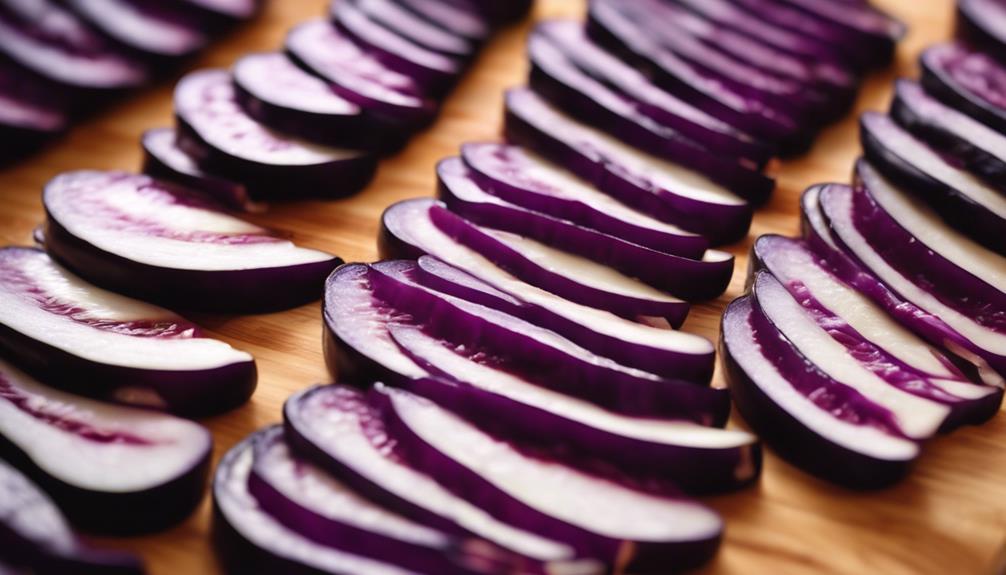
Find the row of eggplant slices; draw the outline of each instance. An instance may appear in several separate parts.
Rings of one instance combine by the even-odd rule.
[[[679,330],[692,302],[716,298],[726,290],[735,264],[731,255],[709,248],[746,236],[754,206],[768,198],[774,182],[760,170],[773,154],[799,151],[818,127],[805,120],[835,115],[849,103],[860,73],[879,55],[889,57],[903,27],[864,3],[847,3],[837,13],[829,0],[595,2],[590,3],[588,22],[548,21],[536,26],[529,39],[530,85],[505,94],[505,143],[470,143],[438,165],[438,197],[400,201],[384,211],[378,244],[382,262],[343,264],[327,279],[323,304],[325,361],[336,384],[311,387],[286,400],[283,425],[255,432],[226,455],[216,471],[214,529],[218,550],[231,573],[666,573],[697,567],[714,557],[724,532],[721,516],[690,496],[729,493],[759,480],[761,445],[750,432],[725,428],[731,406],[727,389],[711,387],[716,346],[702,337]]]
[[[166,0],[158,2],[147,0],[0,0],[0,165],[18,160],[64,133],[73,122],[174,70],[236,25],[254,17],[259,12],[259,0]]]
[[[753,248],[749,293],[731,304],[722,321],[722,349],[737,410],[767,443],[793,464],[828,481],[857,488],[881,488],[904,478],[928,438],[968,424],[980,424],[999,412],[1006,373],[1006,243],[1006,108],[1001,89],[1006,83],[1006,6],[983,0],[962,0],[958,6],[958,40],[929,47],[921,55],[922,80],[898,79],[889,113],[866,113],[861,117],[860,131],[864,154],[855,164],[853,185],[824,184],[807,189],[802,198],[803,237],[761,236]]]
[[[0,460],[0,571],[59,575],[143,572],[143,564],[135,557],[84,547],[67,526],[71,523],[85,531],[129,535],[161,530],[186,518],[203,498],[209,474],[212,435],[201,425],[181,417],[211,416],[244,404],[257,386],[256,364],[250,355],[203,334],[201,328],[167,308],[216,313],[254,313],[286,309],[319,299],[326,278],[342,261],[331,254],[299,247],[280,235],[246,221],[252,200],[285,199],[299,195],[340,195],[357,190],[369,180],[378,153],[399,147],[408,134],[430,121],[441,98],[492,31],[523,14],[530,5],[409,0],[351,0],[333,6],[331,19],[308,22],[289,33],[288,54],[259,54],[242,59],[232,71],[203,71],[186,76],[175,90],[179,130],[158,130],[145,134],[146,174],[81,170],[60,175],[48,182],[42,195],[47,220],[35,235],[41,248],[0,247]],[[316,137],[357,139],[353,151],[324,147]],[[242,2],[218,1],[206,4],[236,7]],[[0,46],[10,39],[0,30]]]

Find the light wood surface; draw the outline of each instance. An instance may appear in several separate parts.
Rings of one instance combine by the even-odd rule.
[[[781,574],[795,573],[956,574],[983,573],[990,566],[1006,534],[1006,418],[1001,415],[984,427],[967,429],[932,441],[911,477],[893,489],[866,494],[845,491],[810,478],[768,452],[761,484],[736,494],[707,499],[727,520],[726,540],[718,557],[707,569],[708,573]],[[499,137],[503,88],[523,83],[527,66],[522,44],[530,23],[505,31],[491,43],[447,104],[439,121],[398,155],[383,162],[377,180],[358,197],[336,202],[309,202],[274,206],[256,220],[291,233],[295,241],[339,254],[348,261],[370,261],[376,257],[375,235],[380,211],[394,200],[433,193],[435,161],[456,152],[461,142]],[[171,80],[81,126],[60,144],[17,167],[0,171],[0,242],[29,244],[31,231],[41,220],[40,189],[49,178],[70,169],[137,169],[141,154],[137,142],[142,130],[171,123]],[[247,317],[194,317],[214,334],[255,355],[260,371],[259,387],[250,403],[228,414],[205,421],[215,435],[217,457],[250,432],[281,419],[281,404],[293,391],[327,379],[320,349],[320,307],[315,304],[282,313]],[[797,231],[798,192],[816,181],[846,181],[859,148],[854,114],[823,133],[809,155],[772,167],[780,182],[773,200],[757,214],[748,241],[730,248],[739,256],[730,290],[715,303],[696,306],[684,328],[716,339],[719,314],[725,304],[741,292],[750,239],[767,232],[791,234]],[[877,0],[879,4],[910,23],[911,32],[901,46],[895,69],[869,78],[859,101],[858,109],[885,109],[895,75],[915,75],[914,59],[922,47],[951,34],[951,0]],[[209,496],[194,516],[179,526],[156,536],[107,541],[142,553],[154,575],[214,574],[220,572],[208,540]],[[244,53],[280,47],[285,31],[298,21],[324,13],[323,0],[271,0],[264,16],[213,47],[198,66],[227,66]],[[583,0],[539,0],[534,19],[557,15],[582,16]]]

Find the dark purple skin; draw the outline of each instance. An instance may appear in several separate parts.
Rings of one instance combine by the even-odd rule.
[[[483,15],[465,0],[444,1],[440,0],[400,0],[400,6],[411,11],[431,23],[449,32],[467,39],[475,44],[481,44],[487,40],[492,32],[490,24]]]
[[[371,181],[376,171],[376,157],[368,153],[313,164],[287,165],[264,163],[256,159],[236,156],[212,146],[203,135],[213,131],[226,129],[227,120],[205,121],[194,111],[178,105],[178,95],[184,90],[201,90],[207,95],[206,86],[230,85],[230,76],[221,71],[218,76],[208,81],[203,79],[214,72],[200,71],[183,78],[176,87],[176,102],[175,111],[179,148],[194,158],[201,168],[244,184],[252,198],[258,200],[288,200],[308,198],[340,198],[357,193]],[[215,103],[206,100],[211,96],[201,96],[205,106],[224,104],[233,105],[233,115],[241,114],[233,92],[229,94],[217,94]]]
[[[1003,397],[1002,390],[979,399],[965,399],[952,395],[933,385],[930,379],[934,376],[921,372],[882,349],[883,342],[872,343],[832,311],[823,306],[806,287],[798,281],[784,282],[783,276],[796,276],[800,271],[787,268],[791,265],[786,258],[786,250],[812,251],[803,241],[770,234],[759,237],[752,248],[749,284],[753,282],[758,271],[763,269],[775,276],[807,311],[833,338],[844,346],[869,369],[893,386],[906,392],[948,405],[954,411],[941,428],[942,433],[965,424],[980,424],[994,416],[999,410]],[[960,378],[966,378],[948,358],[940,357],[941,362]],[[819,260],[817,265],[826,271],[830,271],[824,260]],[[835,282],[842,282],[835,276]]]
[[[194,13],[199,22],[209,31],[213,32],[227,28],[243,21],[251,20],[258,15],[262,7],[262,0],[231,0],[227,2],[221,2],[217,0],[174,0],[174,2],[181,5],[186,10]]]
[[[595,231],[511,204],[500,204],[469,200],[463,196],[463,188],[469,186],[482,189],[459,157],[450,157],[438,163],[438,197],[451,211],[474,224],[517,234],[609,266],[658,288],[687,299],[713,299],[725,291],[733,270],[733,258],[714,262],[700,261],[701,254],[685,255],[670,254],[649,249],[613,236]]]
[[[420,285],[448,295],[498,310],[536,325],[553,331],[589,350],[628,366],[632,366],[665,377],[693,380],[698,383],[707,384],[711,378],[713,357],[691,354],[684,354],[661,348],[626,342],[618,338],[587,329],[582,325],[540,306],[525,302],[498,290],[463,271],[430,256],[421,256],[413,278]]]
[[[191,56],[209,44],[209,37],[203,29],[207,25],[194,17],[191,9],[181,6],[176,6],[157,0],[106,0],[102,5],[93,5],[83,0],[61,0],[70,9],[90,24],[112,42],[142,58],[157,62],[167,62]],[[147,30],[124,30],[112,23],[119,17],[116,12],[121,9],[133,10],[152,24]],[[150,34],[154,34],[159,21],[182,29],[184,38],[175,38],[175,42],[169,46],[157,40],[151,41]]]
[[[759,168],[763,167],[775,153],[771,146],[732,126],[694,108],[651,82],[648,78],[589,39],[581,22],[570,20],[551,20],[538,24],[534,33],[548,38],[579,68],[616,91],[623,97],[632,100],[639,112],[666,127],[676,131],[716,153],[729,155]]]
[[[432,199],[419,198],[396,203],[388,207],[382,216],[382,226],[378,236],[379,253],[383,259],[416,259],[426,253],[413,232],[413,206],[425,207],[423,217],[428,217],[438,229],[451,238],[490,259],[498,266],[521,280],[574,302],[604,310],[627,318],[646,317],[664,318],[673,325],[678,324],[688,315],[689,303],[681,301],[660,301],[622,295],[584,285],[539,265],[450,211],[440,203]]]
[[[162,181],[175,183],[187,189],[199,191],[226,208],[241,212],[249,210],[251,201],[244,185],[203,171],[197,166],[195,161],[176,145],[176,134],[174,128],[156,128],[144,132],[141,139],[144,155],[142,172]]]
[[[1006,30],[998,28],[1006,19],[1006,10],[1001,2],[994,0],[957,0],[956,5],[955,37],[983,51],[992,55],[1001,61],[1006,61]]]
[[[987,142],[966,137],[954,129],[960,113],[926,93],[917,82],[902,79],[897,81],[895,95],[889,113],[901,126],[941,153],[948,162],[964,167],[1001,191],[1006,191],[1006,156],[998,155]],[[996,133],[995,137],[1006,140],[1006,135]]]
[[[221,313],[231,312],[254,313],[288,309],[319,299],[325,276],[344,262],[336,256],[324,261],[279,267],[266,267],[229,270],[201,270],[179,269],[156,266],[129,259],[127,247],[120,253],[109,252],[89,242],[87,238],[74,235],[55,218],[46,207],[45,246],[49,254],[74,273],[102,287],[173,308]],[[193,204],[206,210],[223,211],[218,205],[189,190],[140,176],[120,174],[122,178],[133,179],[137,185],[155,187],[168,193],[180,204]],[[43,205],[47,206],[61,191],[65,180],[58,176],[47,184],[43,193]],[[116,180],[116,174],[111,174],[110,185]],[[246,241],[256,241],[253,236]]]
[[[89,547],[78,540],[54,502],[26,477],[0,459],[0,546],[3,563],[41,575],[141,575],[146,572],[142,560],[131,553]],[[5,571],[0,564],[0,574]],[[25,529],[30,524],[30,530]]]
[[[872,274],[862,262],[858,260],[829,228],[829,221],[839,217],[852,220],[852,213],[843,213],[851,203],[855,192],[846,185],[831,184],[821,188],[812,188],[805,193],[803,198],[804,220],[804,235],[810,245],[826,259],[837,276],[880,305],[894,318],[915,333],[949,355],[959,359],[958,366],[975,379],[985,381],[990,375],[992,381],[1002,382],[1002,375],[1006,373],[1006,356],[996,355],[978,346],[937,317],[907,301]],[[810,201],[812,195],[820,195],[819,201]]]
[[[617,54],[628,62],[649,72],[659,86],[723,121],[776,146],[781,154],[793,154],[804,150],[810,145],[817,127],[804,125],[794,115],[774,107],[762,99],[745,96],[724,85],[720,79],[706,75],[696,66],[660,45],[656,41],[640,31],[639,25],[610,3],[591,3],[587,27],[588,35],[592,40]]]
[[[926,91],[953,107],[971,116],[1001,133],[1006,134],[1006,99],[1002,96],[1006,91],[1006,68],[986,54],[972,51],[958,42],[931,46],[921,54],[919,61],[922,69],[921,82]]]
[[[479,43],[470,40],[463,35],[453,31],[450,27],[428,21],[426,17],[401,4],[396,0],[352,0],[362,11],[382,25],[422,47],[462,61],[466,63],[475,55]],[[446,4],[444,9],[451,10],[450,5]]]
[[[569,136],[562,125],[550,125],[546,128],[536,121],[534,107],[541,97],[526,89],[512,89],[507,92],[504,130],[507,141],[531,149],[589,182],[611,196],[653,217],[707,237],[712,245],[720,245],[737,241],[746,236],[753,216],[753,207],[749,205],[720,205],[688,198],[663,189],[646,177],[620,164],[616,158],[607,158],[602,148],[582,143]]]
[[[720,543],[720,537],[688,542],[636,542],[632,546],[623,540],[589,531],[537,510],[500,490],[476,473],[442,453],[426,442],[408,426],[395,410],[390,394],[407,392],[379,387],[368,392],[368,401],[380,410],[389,434],[397,441],[403,455],[414,467],[435,475],[445,487],[483,507],[495,516],[504,520],[556,538],[570,544],[581,554],[598,558],[606,563],[622,566],[632,573],[664,573],[686,571],[707,563],[716,552]]]
[[[698,172],[755,204],[764,203],[776,185],[773,179],[730,158],[704,147],[702,140],[696,141],[652,119],[611,89],[582,71],[546,36],[540,33],[533,33],[528,42],[528,50],[532,66],[529,81],[530,87],[558,108],[581,121],[604,131],[628,144]]]
[[[69,121],[68,114],[69,103],[63,98],[54,95],[52,84],[39,79],[19,66],[0,57],[0,106],[8,112],[0,115],[0,165],[19,159],[35,151],[64,132]]]
[[[532,211],[539,212],[606,234],[619,237],[626,241],[660,251],[692,257],[699,257],[708,247],[708,241],[700,235],[677,234],[661,230],[655,230],[616,218],[611,217],[601,208],[592,206],[575,199],[564,197],[548,183],[534,179],[521,172],[526,166],[522,156],[523,152],[519,147],[493,143],[465,143],[461,148],[462,158],[472,173],[472,177],[487,191],[504,200]]]
[[[726,380],[739,413],[764,442],[783,458],[803,470],[824,480],[857,490],[885,488],[901,480],[910,471],[910,461],[880,460],[846,448],[808,430],[800,421],[768,397],[734,359],[732,350],[747,347],[761,348],[764,356],[777,365],[784,361],[799,364],[803,358],[798,356],[790,343],[767,323],[753,307],[751,296],[741,296],[728,306],[723,316],[721,330],[721,352]],[[742,333],[745,325],[755,326],[753,340]],[[797,379],[811,375],[804,365]],[[770,351],[765,345],[775,343],[779,349]]]
[[[1002,233],[1006,228],[1006,220],[984,205],[967,196],[964,192],[933,177],[926,165],[917,165],[902,151],[885,143],[883,139],[884,132],[902,131],[891,118],[875,112],[867,112],[860,116],[860,136],[865,158],[880,172],[885,176],[923,198],[934,207],[942,218],[954,227],[979,243],[1006,256],[1006,236]]]

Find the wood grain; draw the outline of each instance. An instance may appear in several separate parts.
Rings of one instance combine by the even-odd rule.
[[[1006,418],[1000,416],[981,428],[966,429],[932,441],[911,477],[893,489],[867,494],[852,493],[814,480],[768,453],[762,483],[753,489],[707,500],[724,514],[728,524],[725,545],[707,573],[784,574],[797,573],[960,574],[985,572],[1006,535]],[[439,121],[396,156],[382,163],[377,179],[366,191],[351,200],[277,205],[257,220],[291,233],[295,240],[358,261],[374,260],[377,220],[384,207],[395,200],[433,193],[435,161],[456,151],[461,142],[499,137],[503,88],[522,83],[527,70],[522,46],[529,24],[503,32],[489,47],[448,102]],[[42,184],[61,171],[80,168],[135,169],[141,159],[137,139],[144,129],[171,123],[171,81],[77,128],[65,141],[20,166],[0,172],[0,242],[24,245],[43,216],[39,196]],[[251,431],[281,419],[280,404],[294,391],[327,379],[320,350],[320,312],[317,304],[281,313],[248,317],[194,317],[216,335],[257,356],[260,373],[259,389],[247,406],[204,422],[214,431],[217,457]],[[685,328],[715,339],[721,308],[741,292],[750,239],[767,232],[795,233],[798,193],[813,182],[846,180],[859,150],[854,114],[823,133],[809,155],[771,167],[780,182],[774,200],[757,214],[749,240],[731,248],[739,257],[730,290],[716,302],[696,307]],[[886,109],[894,76],[916,74],[914,59],[923,46],[948,37],[951,26],[951,0],[877,0],[911,25],[911,33],[901,46],[894,70],[869,78],[857,105],[859,109]],[[219,570],[208,541],[209,497],[192,519],[156,536],[107,541],[143,553],[154,575],[218,574]],[[324,0],[273,0],[261,19],[216,45],[197,65],[223,67],[245,52],[275,49],[293,23],[323,13]],[[582,15],[583,0],[539,0],[533,18]]]

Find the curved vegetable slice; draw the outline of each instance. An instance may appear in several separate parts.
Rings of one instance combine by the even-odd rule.
[[[501,549],[499,560],[502,564],[508,560],[533,573],[556,569],[580,567],[572,573],[600,573],[600,566],[577,560],[572,548],[546,536],[537,535],[497,519],[483,509],[452,493],[440,485],[435,477],[408,464],[401,456],[395,440],[389,437],[379,413],[358,390],[344,386],[330,385],[310,388],[294,394],[284,405],[284,417],[287,441],[294,452],[338,477],[357,492],[393,511],[435,528],[459,535],[474,535],[489,541]]]
[[[695,254],[699,259],[652,250],[609,235],[600,233],[511,204],[488,193],[473,179],[472,174],[459,157],[450,157],[438,163],[439,196],[453,212],[473,223],[481,226],[483,233],[493,236],[496,230],[518,235],[608,266],[633,277],[637,277],[648,284],[681,296],[702,299],[717,296],[725,290],[733,272],[733,256],[719,252],[708,252],[704,255]],[[462,236],[455,238],[471,247],[479,249]],[[478,250],[493,259],[488,250]],[[508,267],[505,262],[500,262],[503,267]]]
[[[910,331],[899,325],[877,305],[831,273],[805,243],[780,236],[766,235],[757,240],[753,249],[753,261],[770,272],[796,300],[808,315],[865,367],[891,385],[906,392],[951,406],[952,416],[946,420],[945,429],[966,423],[981,423],[997,413],[1002,401],[1002,390],[993,386],[977,385],[969,381],[951,361]]]
[[[714,152],[725,154],[749,161],[758,166],[763,166],[773,155],[772,147],[697,108],[655,85],[641,72],[625,63],[613,54],[594,43],[587,37],[583,25],[575,21],[553,20],[538,24],[534,33],[548,38],[577,66],[592,76],[610,86],[621,94],[638,102],[638,112],[688,137]]]
[[[164,181],[173,182],[190,189],[202,192],[213,200],[230,209],[238,211],[250,211],[255,209],[248,197],[246,188],[241,184],[203,171],[196,163],[194,159],[177,146],[177,134],[173,128],[156,128],[144,132],[141,141],[144,152],[143,173]]]
[[[180,80],[175,89],[174,101],[180,147],[194,158],[201,167],[243,183],[254,199],[292,199],[300,197],[342,197],[359,191],[371,180],[376,168],[376,158],[363,151],[315,146],[271,131],[248,116],[238,105],[230,74],[226,70],[212,69],[190,73]]]
[[[0,460],[0,541],[3,545],[3,562],[25,568],[33,573],[75,575],[141,575],[144,571],[142,561],[130,553],[91,548],[79,541],[53,500],[19,471]],[[0,573],[5,573],[1,565]]]
[[[216,550],[229,573],[281,573],[295,575],[322,574],[345,575],[418,575],[415,572],[380,561],[345,552],[314,542],[289,529],[263,510],[249,489],[249,479],[253,469],[255,445],[268,431],[260,431],[244,440],[225,454],[214,475],[213,488],[214,515],[213,536]]]
[[[312,20],[294,27],[287,36],[285,46],[287,52],[296,63],[330,83],[338,95],[375,114],[386,117],[407,129],[418,128],[431,121],[436,111],[436,102],[425,95],[417,82],[409,76],[395,71],[386,66],[369,53],[359,47],[329,22],[321,20]]]
[[[955,33],[956,37],[993,55],[1000,60],[1006,60],[1006,6],[995,0],[957,0],[956,5],[956,21]]]
[[[254,461],[248,481],[248,493],[256,499],[261,509],[284,526],[321,545],[378,560],[390,557],[399,567],[425,573],[471,575],[476,572],[462,567],[466,542],[441,531],[419,524],[387,510],[363,497],[336,477],[293,454],[284,439],[282,426],[274,426],[261,431],[254,442]],[[478,546],[478,542],[472,541],[469,546]]]
[[[487,190],[503,200],[531,210],[543,213],[656,250],[678,254],[700,256],[709,244],[703,237],[662,221],[626,205],[592,186],[572,173],[546,161],[532,152],[519,147],[492,143],[468,143],[461,146],[461,153],[466,165],[472,170],[474,178]]]
[[[984,53],[972,51],[958,43],[936,44],[925,50],[920,57],[922,71],[921,82],[926,90],[955,108],[964,112],[990,127],[1002,133],[1006,133],[1006,82],[1006,68]]]
[[[451,26],[440,26],[411,11],[397,0],[354,0],[355,6],[372,20],[412,42],[427,49],[460,59],[470,58],[475,53],[475,46],[464,36],[453,32]]]
[[[286,55],[275,53],[260,53],[245,56],[236,62],[232,71],[237,100],[243,110],[254,119],[281,132],[324,145],[386,150],[398,147],[405,134],[403,130],[397,139],[393,129],[379,118],[366,116],[360,107],[338,95],[328,83],[296,66]]]
[[[370,395],[381,408],[389,431],[410,464],[435,475],[446,487],[503,520],[542,534],[556,535],[583,555],[636,572],[664,573],[697,567],[710,559],[719,545],[723,524],[715,512],[695,502],[649,495],[575,470],[559,463],[527,456],[508,443],[498,440],[429,401],[402,390],[389,389],[381,386]]]
[[[212,438],[208,431],[196,423],[148,410],[110,405],[48,388],[0,359],[0,456],[32,477],[58,504],[74,524],[90,530],[122,534],[132,534],[160,529],[180,521],[191,513],[201,499],[208,472]]]
[[[927,339],[966,359],[975,366],[984,381],[1003,385],[1006,374],[1006,337],[979,314],[974,316],[975,309],[960,310],[944,301],[931,291],[935,284],[916,281],[913,275],[902,270],[888,259],[888,255],[874,246],[891,244],[877,244],[875,235],[862,223],[864,217],[882,215],[875,201],[868,198],[863,191],[854,191],[846,187],[832,186],[820,195],[821,208],[833,232],[835,241],[879,281],[867,289],[857,286],[915,332],[928,334]],[[885,226],[874,231],[898,231],[899,227]],[[906,241],[904,228],[900,228],[898,241]],[[902,310],[901,301],[911,304],[914,309]],[[938,285],[948,284],[942,274]],[[928,257],[915,263],[924,265],[928,263]],[[865,277],[860,280],[870,285],[869,278]],[[953,270],[952,265],[939,273]],[[946,229],[941,223],[936,229]],[[911,237],[916,245],[920,240]],[[894,246],[902,249],[909,246]]]
[[[56,264],[44,253],[37,249],[8,247],[0,250],[0,291],[5,305],[0,307],[0,346],[6,355],[48,382],[82,394],[113,401],[192,414],[207,414],[223,411],[246,401],[256,386],[256,368],[251,356],[217,340],[204,336],[198,327],[169,311],[92,286]]]
[[[753,211],[751,204],[719,185],[691,170],[627,146],[621,142],[574,120],[528,89],[513,89],[506,93],[505,133],[509,141],[530,149],[581,176],[609,195],[653,217],[705,236],[715,245],[732,242],[745,236],[750,225]]]
[[[376,59],[391,69],[404,74],[418,83],[425,93],[440,94],[455,81],[462,71],[462,63],[457,59],[424,47],[373,19],[355,2],[334,1],[331,7],[332,18],[337,27]]]
[[[479,44],[487,40],[492,31],[488,21],[470,5],[463,0],[458,1],[426,0],[398,0],[399,5],[413,12],[433,24],[444,30],[467,39],[474,43]]]
[[[496,435],[512,437],[523,443],[535,444],[551,452],[567,454],[592,471],[610,463],[633,478],[672,484],[688,492],[713,493],[737,489],[755,480],[760,470],[760,452],[755,438],[744,432],[706,427],[684,421],[638,418],[615,413],[597,405],[532,383],[519,375],[479,362],[449,344],[428,335],[416,327],[396,324],[388,327],[395,342],[415,361],[430,372],[460,382],[455,383],[437,379],[422,379],[409,382],[405,387],[472,421],[483,422]]]
[[[529,84],[536,92],[551,101],[553,105],[632,146],[697,172],[719,184],[738,196],[757,202],[764,201],[774,188],[774,181],[763,174],[730,158],[724,158],[676,131],[660,124],[638,110],[637,106],[578,68],[548,37],[540,33],[533,33],[527,43],[532,65]]]
[[[753,307],[750,295],[734,300],[727,308],[722,319],[722,353],[727,381],[738,411],[764,441],[788,461],[821,478],[855,488],[880,488],[894,483],[903,477],[920,451],[918,444],[904,437],[890,433],[879,423],[871,420],[861,407],[862,399],[825,375],[808,367],[806,360],[798,354],[790,343]]]
[[[1006,238],[1002,232],[1006,227],[1006,195],[984,183],[972,175],[952,165],[923,143],[896,125],[890,117],[877,113],[868,113],[860,116],[861,136],[865,156],[876,168],[894,181],[909,187],[926,198],[938,211],[941,217],[961,231],[990,249],[1006,255]]]
[[[20,157],[36,149],[65,130],[68,123],[66,101],[52,95],[51,85],[37,79],[16,65],[5,60],[0,60],[0,163]]]
[[[890,114],[899,124],[947,156],[952,163],[962,165],[1001,191],[1006,191],[1006,136],[986,126],[980,122],[928,95],[918,83],[906,80],[898,80]]]
[[[49,0],[38,0],[30,2],[8,0],[0,4],[0,51],[12,60],[41,77],[86,96],[114,93],[141,85],[148,80],[149,70],[142,64],[109,45],[93,30],[68,11]]]
[[[203,30],[200,22],[192,17],[190,11],[154,0],[62,0],[71,9],[111,39],[127,48],[148,57],[163,58],[182,58],[193,54],[207,45],[210,39]]]
[[[47,251],[70,269],[94,283],[125,293],[174,307],[215,311],[264,311],[294,307],[318,298],[325,277],[343,261],[328,253],[299,247],[274,233],[228,214],[196,193],[142,176],[121,172],[79,171],[64,173],[48,183],[42,196],[47,215],[45,236]]]

